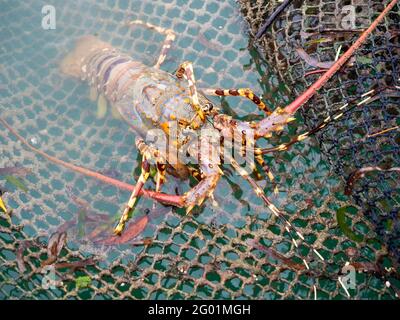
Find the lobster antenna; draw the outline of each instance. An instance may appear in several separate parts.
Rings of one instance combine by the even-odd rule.
[[[257,196],[260,197],[270,210],[285,226],[286,231],[288,232],[291,239],[296,248],[298,248],[298,244],[295,238],[292,233],[292,230],[300,239],[305,240],[304,236],[298,231],[296,227],[291,224],[284,215],[284,213],[275,206],[265,194],[261,188],[253,178],[248,174],[246,170],[241,167],[232,157],[229,157],[232,166],[252,187]],[[324,261],[324,259],[320,253],[311,245],[305,242],[303,243],[316,254],[318,258]],[[310,269],[305,259],[302,260],[307,269]]]
[[[340,119],[354,109],[367,103],[374,97],[380,93],[388,89],[395,90],[400,90],[396,87],[392,87],[386,86],[383,88],[377,89],[373,89],[361,95],[362,100],[357,103],[360,98],[356,98],[345,104],[332,114],[327,117],[322,121],[318,125],[312,129],[291,139],[289,142],[281,144],[275,147],[267,148],[255,148],[255,155],[262,155],[270,153],[277,151],[285,151],[289,149],[292,145],[305,139],[315,134],[327,126],[338,121]]]

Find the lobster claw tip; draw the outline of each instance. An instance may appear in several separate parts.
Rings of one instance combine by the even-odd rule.
[[[194,205],[190,205],[192,206],[187,207],[186,212],[186,214],[190,214],[190,213],[194,207]]]
[[[119,236],[121,236],[122,232],[124,228],[124,225],[119,223],[114,229],[113,231],[114,235]]]
[[[0,198],[0,208],[3,212],[4,210],[4,213],[7,213],[8,211],[6,207],[4,202],[3,201],[1,197]]]

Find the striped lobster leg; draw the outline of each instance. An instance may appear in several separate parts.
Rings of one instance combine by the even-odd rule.
[[[0,208],[4,213],[8,213],[8,211],[4,202],[2,199],[2,197],[3,193],[1,189],[0,190]]]
[[[215,163],[206,157],[200,157],[200,167],[201,173],[197,171],[194,175],[196,179],[201,180],[198,184],[183,195],[175,195],[162,193],[143,189],[143,186],[137,185],[133,187],[129,184],[103,175],[97,172],[67,162],[50,155],[45,152],[30,145],[27,140],[17,133],[4,119],[0,118],[0,123],[27,148],[51,162],[75,172],[98,180],[124,190],[132,191],[132,195],[147,197],[167,205],[172,205],[178,207],[187,207],[189,212],[195,205],[199,205],[208,197],[212,197],[212,194],[222,174],[218,163]],[[116,231],[122,232],[125,224],[129,216],[129,210],[126,217],[121,217],[121,225]],[[142,166],[142,171],[144,178],[149,175],[149,169],[147,165]],[[136,142],[143,147],[143,140]]]
[[[270,168],[266,163],[262,155],[258,155],[256,153],[254,157],[256,161],[262,168],[264,173],[268,178],[272,184],[273,190],[275,194],[277,194],[279,190],[273,174],[270,169]]]
[[[211,136],[202,135],[199,140],[200,144],[200,148],[193,146],[193,148],[188,148],[188,151],[191,156],[198,159],[200,172],[195,173],[194,177],[198,180],[201,179],[197,184],[182,196],[185,204],[187,214],[189,214],[193,207],[197,205],[199,206],[208,198],[212,198],[214,190],[218,183],[220,178],[223,174],[220,168],[220,159],[218,151],[219,149],[219,135],[209,135]],[[191,171],[195,172],[195,170]]]
[[[203,111],[200,106],[197,90],[195,80],[193,69],[193,66],[191,62],[185,61],[179,66],[176,72],[177,79],[181,79],[185,78],[188,82],[189,89],[191,100],[191,104],[193,108],[196,112],[201,121],[204,122],[205,120],[205,115]],[[195,121],[195,119],[192,119],[191,123],[195,128],[199,126],[198,125]]]
[[[165,182],[166,168],[166,164],[164,163],[157,162],[156,166],[157,170],[156,181],[156,192],[160,192],[161,187],[164,182]]]
[[[122,215],[117,225],[114,230],[115,235],[120,235],[124,229],[127,221],[128,221],[130,212],[132,211],[136,203],[140,193],[144,185],[148,179],[150,175],[150,160],[152,159],[156,160],[158,173],[157,174],[157,189],[159,189],[163,180],[163,176],[165,175],[165,162],[163,158],[159,156],[157,150],[148,146],[142,139],[136,139],[136,146],[142,155],[141,173],[127,204],[126,205]],[[159,164],[162,172],[160,175]],[[162,166],[164,166],[162,171]]]
[[[232,157],[228,159],[233,167],[239,174],[243,178],[250,184],[257,196],[261,198],[270,211],[285,225],[285,228],[292,240],[292,241],[296,248],[299,246],[296,240],[293,235],[293,231],[301,240],[304,240],[304,236],[298,231],[296,227],[291,224],[285,217],[282,211],[277,208],[264,193],[260,186],[257,183]],[[318,251],[314,248],[306,243],[303,243],[308,247],[322,260],[325,260]],[[303,259],[303,263],[304,263],[307,269],[310,269],[305,259]]]
[[[175,40],[176,36],[173,30],[171,29],[164,28],[145,22],[141,20],[135,20],[128,23],[129,26],[136,25],[140,25],[145,27],[156,31],[166,36],[159,56],[157,61],[153,68],[155,68],[159,69],[162,63],[164,62],[172,43]]]
[[[248,99],[258,106],[259,109],[264,112],[267,116],[271,114],[270,108],[261,100],[261,98],[256,95],[251,89],[247,88],[241,88],[237,89],[204,89],[200,90],[206,95],[221,96],[240,96]]]
[[[197,169],[192,167],[188,167],[189,172],[191,176],[199,182],[202,180],[202,176],[201,172]]]

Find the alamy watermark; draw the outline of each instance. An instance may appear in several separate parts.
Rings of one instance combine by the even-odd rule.
[[[44,30],[55,30],[56,28],[56,10],[54,6],[50,5],[47,5],[43,6],[41,11],[43,16],[42,18],[41,25]]]
[[[341,13],[344,14],[344,15],[341,20],[341,27],[346,30],[351,30],[356,28],[356,10],[355,6],[351,5],[346,5],[341,8]]]
[[[354,267],[348,261],[343,268],[341,270],[342,275],[338,277],[338,280],[340,284],[346,293],[347,296],[350,297],[349,289],[355,290],[356,288],[356,271]]]
[[[58,278],[56,274],[55,268],[53,265],[49,265],[44,267],[41,271],[44,275],[42,279],[42,283],[41,284],[43,289],[47,290],[51,289],[53,290],[57,288],[58,287],[63,285],[62,281],[58,280],[57,278]]]

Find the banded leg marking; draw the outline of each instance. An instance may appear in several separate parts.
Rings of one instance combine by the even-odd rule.
[[[2,199],[2,197],[3,193],[1,189],[0,190],[0,208],[4,213],[8,213],[8,211],[4,202]]]
[[[118,224],[114,230],[115,234],[121,234],[129,217],[129,213],[131,212],[135,205],[140,192],[148,179],[150,174],[150,159],[155,159],[157,166],[156,192],[158,192],[164,180],[166,168],[164,159],[159,153],[157,149],[147,145],[142,139],[136,139],[136,146],[139,151],[142,155],[142,159],[141,172],[139,179],[134,189],[126,206]]]
[[[201,181],[203,177],[202,176],[201,172],[195,168],[192,167],[188,167],[189,172],[192,177],[193,175],[193,179],[194,178],[199,182]]]
[[[138,196],[140,192],[148,178],[150,174],[150,165],[148,161],[148,155],[143,154],[142,159],[141,169],[141,173],[139,178],[131,195],[128,202],[118,223],[114,230],[115,235],[120,235],[124,229],[127,222],[129,218],[129,214],[133,209],[137,201]]]
[[[270,115],[271,113],[270,108],[266,106],[266,105],[251,89],[247,88],[241,88],[237,89],[203,89],[204,94],[208,95],[219,96],[239,96],[244,97],[248,99],[258,106],[258,108],[262,111],[266,113],[266,115]]]
[[[188,82],[189,89],[191,98],[191,102],[192,106],[196,112],[197,114],[203,122],[205,121],[205,117],[204,113],[201,109],[200,107],[198,95],[197,90],[195,83],[195,79],[193,70],[193,66],[191,62],[186,61],[182,63],[179,67],[176,72],[176,75],[178,79],[186,78]]]
[[[264,173],[268,178],[272,184],[274,194],[278,194],[279,190],[274,176],[269,167],[265,162],[264,158],[260,155],[255,155],[255,159],[258,164],[262,167]]]

